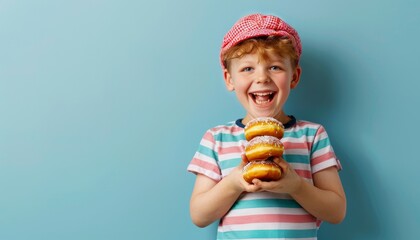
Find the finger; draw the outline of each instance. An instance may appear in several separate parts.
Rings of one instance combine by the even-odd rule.
[[[252,185],[253,187],[253,191],[256,192],[261,192],[270,190],[268,183],[271,183],[269,182],[264,182],[260,180],[255,180]]]
[[[261,190],[260,186],[258,186],[254,184],[248,184],[246,187],[246,191],[249,192],[256,192]]]
[[[239,166],[240,167],[242,168],[249,163],[248,159],[246,158],[245,154],[242,154],[241,157],[242,160]]]
[[[252,180],[252,183],[256,186],[261,186],[262,181],[256,178]]]
[[[271,182],[265,182],[258,179],[253,179],[252,183],[253,183],[254,186],[258,187],[258,191],[263,191],[271,189],[273,187],[271,187],[273,182],[269,181]]]
[[[272,159],[276,164],[280,164],[282,162],[287,162],[281,157],[273,157]]]
[[[242,153],[241,157],[243,162],[244,162],[248,163],[249,161],[244,153],[243,155]]]
[[[282,158],[274,158],[274,160],[273,161],[284,171],[282,172],[286,172],[289,168],[289,164]]]

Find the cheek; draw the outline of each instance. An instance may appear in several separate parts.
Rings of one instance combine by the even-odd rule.
[[[283,81],[278,84],[278,88],[282,91],[287,91],[291,89],[292,83],[288,81]]]
[[[235,88],[238,91],[245,91],[249,88],[249,84],[246,83],[246,81],[235,80],[234,82]]]

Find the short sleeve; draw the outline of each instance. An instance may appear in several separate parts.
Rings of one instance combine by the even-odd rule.
[[[313,142],[311,152],[311,160],[312,174],[318,172],[327,168],[335,166],[339,170],[343,169],[340,162],[336,156],[327,133],[323,126],[320,126],[316,132]]]
[[[202,174],[216,181],[220,181],[222,177],[221,171],[218,162],[218,154],[216,150],[217,148],[213,133],[209,129],[204,135],[199,144],[198,149],[194,155],[193,159],[192,159],[187,168],[188,171],[197,174]]]

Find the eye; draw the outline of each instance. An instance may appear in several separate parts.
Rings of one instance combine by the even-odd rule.
[[[253,68],[251,67],[246,67],[242,68],[242,71],[245,72],[249,72],[253,70]]]
[[[271,65],[270,70],[275,71],[279,71],[283,69],[279,66],[275,65],[273,66],[272,67]]]

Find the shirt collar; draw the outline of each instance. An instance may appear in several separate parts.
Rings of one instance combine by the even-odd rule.
[[[290,119],[287,123],[283,124],[285,129],[289,128],[295,125],[297,120],[296,119],[293,115],[289,115],[287,116],[291,118]],[[236,120],[236,125],[242,128],[246,127],[245,126],[242,122],[243,118]]]

